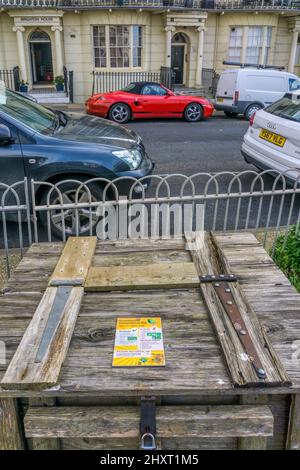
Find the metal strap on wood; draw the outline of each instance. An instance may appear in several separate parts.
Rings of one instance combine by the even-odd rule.
[[[155,397],[141,397],[141,407],[140,430],[140,448],[143,450],[154,450],[157,448],[156,445],[156,406]]]
[[[48,388],[57,384],[62,366],[66,356],[80,309],[84,291],[83,285],[96,247],[96,237],[70,237],[66,244],[45,292],[2,380],[0,387],[10,389],[35,389]]]
[[[259,379],[266,379],[266,373],[264,370],[255,346],[250,336],[246,324],[242,317],[241,313],[233,295],[228,281],[233,282],[237,282],[237,277],[233,275],[225,276],[226,275],[210,276],[204,276],[206,275],[200,277],[201,282],[211,282],[223,306],[223,307],[231,321],[233,326],[236,331],[238,336],[251,363]]]
[[[232,381],[235,386],[270,386],[291,385],[290,381],[266,333],[244,295],[242,288],[237,278],[231,271],[229,263],[219,246],[215,235],[202,232],[190,232],[185,234],[190,252],[199,276],[199,286],[224,357]]]

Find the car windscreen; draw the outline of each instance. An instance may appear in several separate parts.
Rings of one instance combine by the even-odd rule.
[[[300,100],[290,97],[285,96],[283,98],[264,109],[269,113],[286,119],[298,122],[300,122]]]
[[[47,134],[52,132],[55,127],[57,119],[55,113],[36,103],[20,95],[9,90],[5,86],[0,86],[0,111],[3,111],[7,115],[12,117],[31,128],[32,130]]]
[[[137,87],[136,83],[130,83],[130,84],[121,89],[121,91],[123,91],[129,93],[133,93],[135,94],[137,90],[138,87]]]

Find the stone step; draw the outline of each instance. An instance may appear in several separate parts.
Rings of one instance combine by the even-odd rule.
[[[38,103],[43,104],[67,104],[70,102],[68,97],[66,93],[62,92],[46,93],[35,93],[29,92],[29,96],[33,97]]]

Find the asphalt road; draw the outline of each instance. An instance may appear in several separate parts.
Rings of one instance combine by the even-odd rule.
[[[238,171],[253,168],[244,161],[240,151],[242,138],[249,124],[241,118],[231,119],[221,115],[199,123],[189,123],[179,120],[155,120],[135,121],[127,124],[128,127],[134,129],[142,138],[148,152],[156,164],[155,173],[163,174],[170,173],[181,173],[189,175],[200,172]]]
[[[179,120],[150,120],[130,122],[127,126],[135,130],[142,138],[148,153],[155,163],[155,174],[166,174],[177,173],[189,175],[201,172],[215,173],[224,171],[235,172],[246,170],[255,170],[255,168],[245,162],[240,152],[242,138],[247,129],[248,125],[242,118],[230,119],[222,115],[217,115],[206,121],[198,123],[189,123]],[[17,224],[8,223],[8,237],[10,247],[18,246],[18,231]],[[237,206],[238,200],[231,202],[228,214],[228,229],[234,228],[236,222]],[[270,225],[277,225],[281,202],[279,198],[275,198],[270,216]],[[218,209],[217,218],[217,229],[223,229],[224,214],[226,210],[225,202],[220,201]],[[259,201],[257,197],[252,203],[250,216],[251,226],[255,227],[257,214],[259,209]],[[206,228],[211,229],[211,223],[214,216],[214,204],[208,201],[205,215],[207,222]],[[241,210],[239,214],[240,228],[246,219],[248,199],[241,201]],[[286,197],[283,202],[282,209],[284,217],[280,219],[280,226],[285,223],[289,209],[290,198]],[[260,225],[266,224],[268,216],[268,201],[265,199],[260,216]],[[172,181],[171,189],[172,195],[179,194],[182,181],[178,178]],[[221,177],[219,191],[224,192],[228,190],[229,177]],[[247,175],[243,181],[243,190],[249,188],[253,177]],[[39,231],[39,241],[47,240],[47,233],[42,227]],[[198,194],[203,191],[205,180],[196,182]],[[292,216],[296,217],[300,207],[299,200],[296,199],[296,207]],[[24,245],[28,243],[26,224],[22,224],[24,229]],[[0,248],[3,248],[3,232],[0,223]],[[270,177],[266,182],[267,187],[273,185],[273,181]],[[152,195],[155,189],[152,185],[147,195]],[[211,192],[215,190],[211,186]],[[232,189],[236,191],[236,187]]]

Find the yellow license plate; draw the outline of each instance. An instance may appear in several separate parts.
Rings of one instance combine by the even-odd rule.
[[[277,134],[268,131],[264,129],[262,129],[260,133],[259,137],[280,147],[283,147],[286,141],[286,138]]]
[[[217,100],[217,102],[222,102],[225,100],[221,97],[218,97]]]

